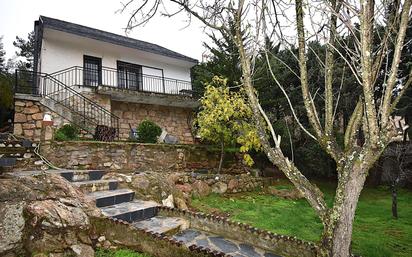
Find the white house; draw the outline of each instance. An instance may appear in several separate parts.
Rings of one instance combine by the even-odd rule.
[[[17,72],[16,99],[24,100],[26,96],[35,97],[46,108],[67,120],[92,131],[96,125],[104,125],[117,128],[121,139],[128,139],[131,128],[135,127],[145,118],[151,119],[160,125],[166,132],[179,138],[180,142],[189,143],[193,141],[190,131],[189,121],[192,108],[196,107],[197,103],[192,97],[191,68],[197,64],[196,60],[155,44],[48,17],[40,16],[35,23],[35,42],[34,72],[29,74],[25,71]],[[25,136],[25,131],[18,126],[18,132]]]

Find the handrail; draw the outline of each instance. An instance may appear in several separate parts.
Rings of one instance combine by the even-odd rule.
[[[81,117],[81,121],[71,119],[61,114],[65,118],[69,120],[86,131],[93,134],[95,128],[99,125],[106,125],[115,129],[118,137],[119,137],[119,117],[107,110],[106,109],[62,82],[50,74],[23,70],[16,70],[16,77],[15,88],[17,93],[28,93],[44,97],[52,100],[56,103],[68,108],[72,114],[77,115]],[[91,124],[94,128],[90,128]]]
[[[63,83],[55,78],[48,74],[44,73],[46,75],[44,76],[53,80],[57,83],[63,86],[64,88],[65,89],[78,96],[84,98],[87,102],[101,110],[106,113],[118,119],[120,118],[116,116],[116,115],[110,112],[103,107],[97,104],[85,96],[79,93],[71,88],[67,86]],[[46,97],[50,95],[55,92],[50,93],[43,96],[47,96]]]
[[[65,72],[70,71],[76,68],[84,70],[88,70],[82,66],[75,65],[61,70],[56,71],[52,73],[50,73],[48,74],[52,76],[55,75],[60,75],[60,74]],[[142,74],[143,76],[157,78],[161,79],[172,80],[176,81],[181,82],[191,83],[191,81],[179,79],[172,78],[168,77],[152,75],[148,74]],[[115,68],[112,67],[102,66],[102,71],[106,70],[110,71],[119,72],[119,70]]]

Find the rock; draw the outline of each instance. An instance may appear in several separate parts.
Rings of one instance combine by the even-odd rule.
[[[32,154],[30,153],[24,153],[23,158],[27,159],[32,157]]]
[[[92,230],[90,217],[101,217],[101,212],[96,207],[92,201],[85,197],[79,189],[73,187],[69,182],[59,175],[49,174],[38,174],[40,175],[17,177],[6,177],[0,178],[0,256],[10,253],[14,256],[31,256],[33,252],[39,254],[46,253],[50,256],[66,256],[67,251],[74,252],[78,256],[94,256],[94,252],[91,246],[92,242],[89,236]]]
[[[270,194],[287,199],[296,200],[300,199],[304,197],[302,193],[295,188],[293,189],[287,190],[289,189],[278,189],[271,187],[267,189]]]
[[[14,120],[15,123],[23,123],[27,121],[26,115],[21,113],[15,113]]]
[[[0,256],[3,251],[7,251],[14,248],[17,244],[21,243],[25,221],[23,216],[23,212],[24,202],[13,204],[5,204],[3,208],[0,208]]]
[[[31,138],[32,136],[33,138],[34,133],[35,132],[31,129],[27,130],[23,130],[23,135]]]
[[[183,210],[188,210],[188,207],[186,203],[183,199],[176,197],[174,200],[176,207]]]
[[[0,143],[0,147],[5,147],[7,146],[3,143]]]
[[[22,124],[16,123],[14,125],[14,129],[13,133],[16,135],[21,135],[23,132]]]
[[[193,189],[191,185],[187,183],[183,184],[180,184],[176,185],[176,188],[181,191],[185,193],[190,193]]]
[[[119,170],[122,168],[121,166],[115,163],[111,166],[112,169]]]
[[[180,177],[181,176],[177,173],[173,173],[171,174],[166,178],[168,179],[170,183],[175,184],[176,184],[176,181],[177,183]]]
[[[131,185],[136,188],[138,188],[144,190],[148,189],[149,185],[150,185],[150,181],[142,174],[137,174],[139,175],[134,176],[132,180]]]
[[[39,166],[39,165],[43,165],[43,161],[42,160],[38,160],[34,162],[34,165]]]
[[[103,242],[103,247],[107,249],[108,248],[110,248],[112,244],[111,245],[110,241],[107,240]]]
[[[107,167],[111,167],[113,163],[111,162],[106,162],[102,164],[104,165],[102,166]]]
[[[230,191],[232,191],[238,187],[239,183],[240,182],[236,179],[232,179],[230,180],[229,180],[227,189]]]
[[[39,121],[43,120],[43,114],[41,113],[34,113],[36,114],[32,114],[31,118],[34,120]],[[41,128],[41,124],[40,122],[40,126]]]
[[[98,242],[102,242],[106,240],[106,237],[105,236],[101,236],[98,238]]]
[[[77,245],[72,245],[71,248],[73,251],[77,256],[86,257],[94,257],[94,251],[92,247],[88,245],[82,244],[75,244]]]
[[[23,113],[26,114],[32,114],[40,112],[40,108],[39,110],[38,106],[34,105],[33,106],[27,107],[24,109]]]
[[[208,195],[211,193],[211,189],[209,185],[206,183],[202,181],[198,180],[199,181],[196,181],[192,184],[193,192],[194,195],[199,197],[203,197]]]
[[[164,206],[165,206],[169,207],[174,208],[174,200],[173,195],[169,195],[166,199],[162,200],[163,207]]]
[[[172,135],[168,134],[167,134],[164,139],[164,143],[169,144],[178,144],[179,142],[178,138]]]
[[[227,190],[228,188],[227,184],[224,183],[220,181],[216,183],[212,186],[212,192],[220,194],[224,194]]]
[[[25,102],[19,101],[16,100],[15,102],[15,106],[18,106],[23,107],[27,104]]]

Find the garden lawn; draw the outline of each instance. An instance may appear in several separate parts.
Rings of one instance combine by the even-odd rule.
[[[254,192],[225,196],[213,195],[203,198],[193,199],[192,206],[200,211],[208,213],[213,212],[229,213],[231,220],[247,223],[256,227],[274,232],[279,234],[295,236],[298,238],[314,242],[319,240],[322,232],[322,224],[305,199],[295,200],[288,200],[260,192]],[[391,195],[389,189],[381,187],[382,188],[365,188],[361,195],[355,218],[353,236],[353,249],[355,254],[367,257],[401,257],[412,256],[412,192],[404,190],[400,191],[398,196],[399,220],[393,219],[391,215]],[[328,204],[332,203],[334,192],[334,186],[330,183],[317,183],[324,193]],[[278,190],[293,187],[285,181],[281,181],[279,185],[275,186]]]

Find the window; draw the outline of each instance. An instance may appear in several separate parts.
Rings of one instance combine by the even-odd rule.
[[[119,61],[117,62],[118,80],[118,85],[120,88],[124,88],[134,90],[141,90],[142,88],[142,66],[134,64]]]
[[[84,70],[83,75],[84,85],[91,86],[96,86],[100,85],[102,81],[101,78],[102,67],[101,62],[101,58],[90,56],[86,56],[85,54],[84,59]]]

